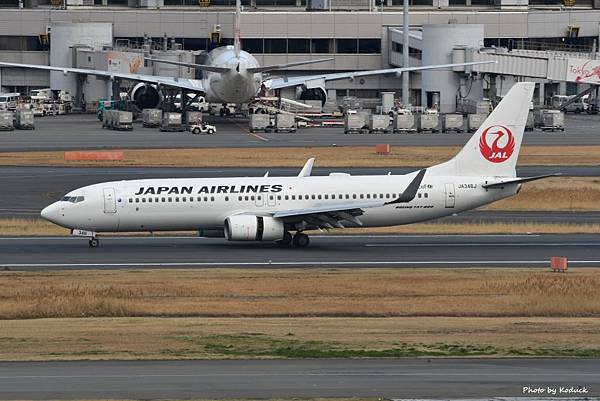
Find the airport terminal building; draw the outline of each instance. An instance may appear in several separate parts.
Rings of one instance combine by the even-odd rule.
[[[467,61],[497,61],[493,64],[449,70],[414,73],[410,75],[410,101],[412,105],[437,106],[444,112],[454,110],[461,99],[502,96],[513,82],[525,78],[537,82],[536,102],[543,103],[553,94],[574,94],[584,89],[589,80],[582,80],[577,70],[594,69],[600,31],[600,1],[454,0],[411,0],[409,50],[411,66]],[[204,51],[232,42],[234,9],[231,1],[149,0],[67,0],[55,5],[29,0],[3,0],[0,10],[0,61],[103,69],[124,68],[133,61],[130,54],[141,54],[150,48],[173,60],[201,62]],[[255,55],[261,64],[278,64],[311,59],[334,58],[327,62],[292,68],[287,74],[348,71],[402,67],[403,17],[401,0],[370,1],[366,0],[243,0],[241,32],[243,49]],[[89,100],[106,96],[108,84],[86,78],[75,87],[77,79],[60,74],[12,68],[0,68],[0,85],[3,91],[23,91],[43,87],[79,91]],[[382,92],[393,91],[400,97],[402,79],[388,75],[336,81],[326,84],[329,98],[350,95],[368,99],[379,98]],[[199,74],[183,67],[142,64],[139,72],[193,78]]]

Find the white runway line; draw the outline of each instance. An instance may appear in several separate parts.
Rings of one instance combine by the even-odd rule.
[[[303,266],[316,267],[376,265],[383,266],[439,265],[443,266],[462,265],[506,265],[510,266],[517,265],[549,265],[549,259],[547,260],[483,260],[461,261],[346,261],[301,261],[295,262],[291,261],[281,262],[263,261],[265,262],[209,262],[136,262],[84,263],[8,263],[0,264],[0,268],[56,268],[60,267],[69,268],[83,268],[106,267],[118,268],[143,267],[214,267],[237,266],[251,267],[252,266]],[[569,260],[569,264],[600,264],[600,260]]]

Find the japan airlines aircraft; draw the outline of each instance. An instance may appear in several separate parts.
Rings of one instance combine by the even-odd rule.
[[[97,76],[113,80],[117,78],[141,82],[132,89],[131,97],[141,109],[158,107],[162,95],[158,89],[159,86],[164,86],[203,93],[207,101],[213,103],[225,103],[245,104],[253,100],[263,87],[268,90],[274,90],[291,87],[298,87],[300,100],[320,100],[324,105],[327,94],[325,87],[325,82],[343,79],[353,79],[366,76],[390,74],[400,75],[402,72],[432,69],[440,69],[489,63],[493,62],[477,62],[372,70],[278,78],[268,78],[262,75],[266,72],[282,70],[291,67],[324,62],[332,59],[309,60],[284,64],[265,66],[261,67],[255,57],[241,49],[240,32],[241,3],[237,0],[234,22],[234,45],[218,47],[207,54],[208,64],[202,65],[149,58],[150,61],[179,65],[203,70],[205,73],[202,80],[138,74],[134,70],[127,73],[111,71],[0,62],[0,66],[38,69]]]
[[[390,175],[353,176],[342,173],[332,173],[328,176],[310,176],[314,160],[310,159],[297,177],[149,179],[100,183],[76,189],[41,211],[41,216],[45,219],[72,230],[75,235],[87,236],[91,247],[99,246],[96,232],[198,230],[205,235],[219,233],[231,241],[276,241],[282,245],[307,247],[310,239],[303,231],[317,229],[390,226],[425,221],[479,207],[516,194],[522,183],[550,176],[518,178],[515,170],[535,83],[517,83],[457,155],[447,162],[404,175]]]

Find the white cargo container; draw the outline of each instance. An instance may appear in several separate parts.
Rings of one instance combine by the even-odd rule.
[[[13,113],[9,111],[0,111],[0,130],[4,130],[11,131],[14,129],[13,122]]]
[[[186,131],[182,123],[182,118],[181,113],[171,112],[164,112],[163,115],[162,121],[160,129],[162,131],[166,131],[179,132]]]
[[[427,114],[419,114],[417,117],[417,128],[418,132],[423,132],[428,131],[433,132],[437,132],[437,128],[439,124],[439,114],[433,114],[429,113]]]
[[[203,115],[201,111],[188,111],[187,114],[187,124],[188,128],[194,125],[199,125],[202,123],[203,119]]]
[[[541,114],[541,123],[540,128],[544,131],[564,131],[564,112],[557,110],[543,110]]]
[[[103,122],[102,124],[103,128],[106,128],[114,130],[133,130],[133,117],[132,112],[117,110],[106,110],[103,115]]]
[[[153,108],[149,109],[147,108],[142,110],[142,123],[143,127],[157,127],[161,125],[162,117],[162,110]]]
[[[278,113],[275,118],[275,132],[296,132],[296,124],[294,115],[285,113]]]
[[[265,113],[260,113],[256,114],[250,114],[249,127],[250,132],[254,132],[259,131],[267,132],[269,130],[271,123],[271,119],[269,114]]]
[[[487,117],[487,115],[483,114],[469,114],[467,117],[467,128],[468,132],[475,132],[483,123]]]
[[[15,128],[24,130],[35,129],[34,122],[34,115],[33,110],[29,109],[17,109],[15,113]]]
[[[415,122],[415,114],[398,114],[393,116],[393,133],[399,133],[416,131]]]
[[[368,125],[368,129],[370,133],[386,133],[389,131],[390,119],[389,114],[373,114],[369,116]]]
[[[532,131],[534,130],[535,122],[534,113],[531,111],[529,111],[525,127],[525,131]]]
[[[355,133],[362,133],[366,125],[365,122],[365,118],[364,114],[352,113],[345,115],[344,122],[344,134]]]
[[[460,114],[443,114],[442,117],[442,130],[446,132],[452,131],[457,132],[463,132],[463,116]]]

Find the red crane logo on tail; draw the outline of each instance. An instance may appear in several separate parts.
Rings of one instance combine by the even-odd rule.
[[[487,128],[482,133],[479,144],[480,150],[484,158],[493,163],[501,163],[509,159],[513,152],[515,147],[515,141],[512,132],[507,127],[499,125],[495,125]],[[490,147],[489,141],[493,140]],[[503,145],[499,145],[501,141]],[[495,139],[492,137],[496,136]]]

